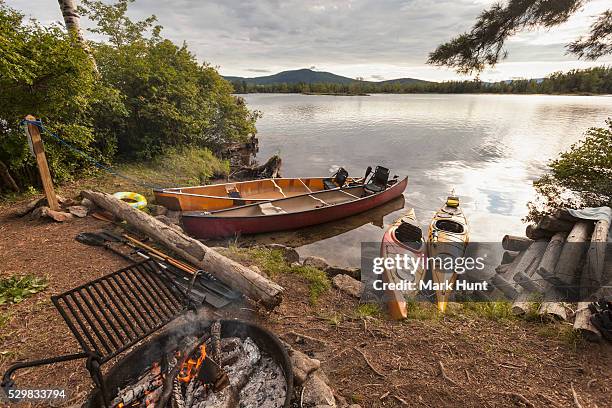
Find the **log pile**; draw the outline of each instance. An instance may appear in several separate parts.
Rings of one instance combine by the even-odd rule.
[[[526,226],[526,237],[506,235],[501,242],[505,252],[495,274],[490,279],[490,283],[507,298],[513,300],[512,309],[513,313],[520,316],[535,313],[545,319],[554,320],[565,320],[574,319],[574,329],[580,332],[587,340],[598,341],[603,337],[590,321],[591,313],[588,307],[589,303],[611,295],[608,286],[612,276],[605,268],[606,245],[610,226],[607,220],[593,221],[574,218],[564,209],[553,215],[544,217],[539,223]]]

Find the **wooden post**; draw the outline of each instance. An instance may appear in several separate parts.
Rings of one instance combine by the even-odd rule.
[[[38,126],[28,123],[26,129],[26,136],[30,140],[33,153],[35,156],[44,191],[46,196],[49,208],[58,212],[59,208],[58,201],[54,191],[53,184],[45,154],[43,144]],[[29,114],[25,119],[29,121],[33,121],[37,119]]]

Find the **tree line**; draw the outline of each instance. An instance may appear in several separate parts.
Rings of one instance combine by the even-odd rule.
[[[164,38],[154,16],[136,22],[127,17],[128,5],[134,0],[119,0],[112,5],[96,0],[82,0],[79,14],[86,16],[96,25],[91,30],[102,37],[104,41],[82,43],[78,33],[57,24],[45,26],[35,21],[26,20],[23,14],[0,1],[0,176],[0,192],[14,189],[15,185],[21,190],[38,184],[35,160],[30,154],[23,128],[19,123],[28,113],[40,118],[48,129],[98,161],[106,164],[122,160],[148,161],[178,147],[191,147],[215,149],[227,142],[244,140],[256,131],[255,124],[258,114],[249,110],[241,98],[234,96],[231,84],[220,76],[215,68],[206,63],[199,63],[186,45],[177,45]],[[67,149],[56,141],[43,135],[47,156],[53,177],[58,183],[91,173],[94,167],[83,156]],[[10,176],[15,183],[6,182]]]
[[[556,72],[542,79],[518,79],[493,83],[478,80],[434,82],[418,82],[412,83],[390,82],[379,83],[362,81],[356,81],[349,84],[327,83],[303,83],[289,84],[285,83],[262,85],[251,84],[244,81],[232,82],[236,93],[295,93],[344,94],[389,93],[482,93],[509,94],[612,94],[612,68],[603,66],[587,69],[577,69],[566,72]]]

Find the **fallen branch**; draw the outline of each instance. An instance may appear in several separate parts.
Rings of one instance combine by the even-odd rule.
[[[528,399],[523,395],[518,393],[512,392],[505,392],[499,391],[500,394],[512,397],[521,402],[528,407],[533,408],[535,408],[535,405]]]
[[[582,408],[582,406],[579,401],[578,396],[574,388],[573,383],[570,383],[572,393],[574,402],[577,408]]]
[[[222,255],[193,238],[168,226],[153,217],[106,193],[87,190],[80,193],[83,197],[89,199],[98,206],[110,212],[115,216],[125,221],[143,233],[161,243],[179,255],[191,264],[210,272],[216,277],[240,291],[246,296],[261,303],[269,309],[276,307],[282,300],[283,288],[274,282],[246,267]]]
[[[458,383],[454,381],[454,380],[447,376],[443,363],[439,359],[438,364],[440,369],[440,373],[443,378],[447,381],[456,386],[458,386]]]
[[[360,350],[356,347],[352,347],[355,348],[353,349],[360,353],[371,370],[379,376],[384,377],[386,377],[386,375],[377,370],[370,362],[364,352]]]

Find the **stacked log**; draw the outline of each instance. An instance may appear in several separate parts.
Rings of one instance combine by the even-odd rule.
[[[605,270],[606,247],[610,224],[607,220],[593,221],[575,218],[566,210],[559,210],[553,215],[544,217],[536,224],[531,224],[526,227],[526,237],[506,235],[502,241],[504,252],[501,263],[496,269],[496,274],[491,277],[490,283],[512,301],[512,311],[517,315],[524,315],[534,308],[536,298],[541,302],[538,311],[540,317],[556,320],[567,320],[569,308],[567,302],[579,300],[574,317],[574,329],[580,332],[587,340],[598,341],[603,337],[591,323],[591,312],[588,307],[589,302],[612,296],[612,289],[604,285],[609,278]]]

